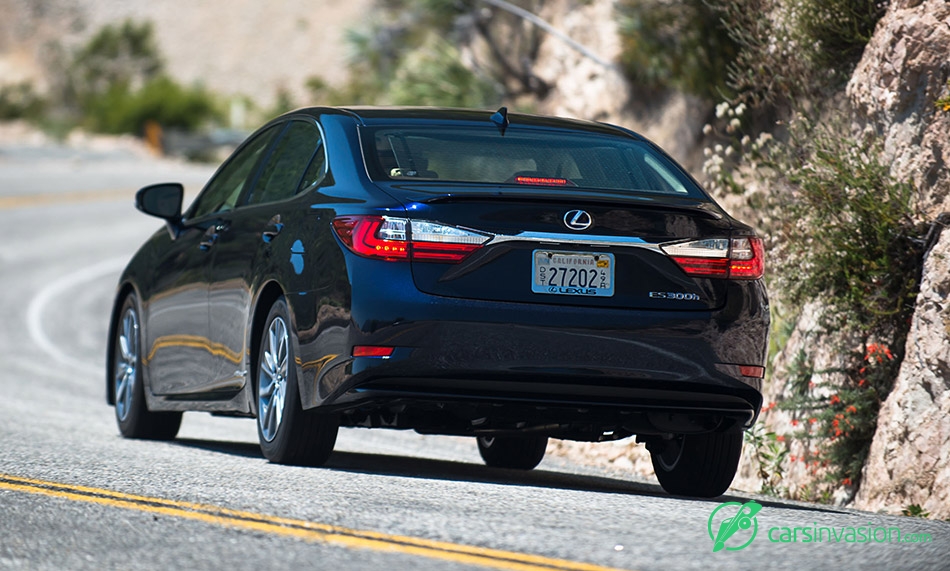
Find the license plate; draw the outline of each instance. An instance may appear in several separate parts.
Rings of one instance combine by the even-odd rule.
[[[533,276],[532,289],[534,293],[599,297],[611,297],[614,292],[614,255],[607,253],[570,252],[538,250],[533,250]]]

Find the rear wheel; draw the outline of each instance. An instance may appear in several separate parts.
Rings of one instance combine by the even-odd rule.
[[[743,439],[743,432],[733,432],[679,435],[669,440],[651,442],[648,446],[657,479],[661,485],[669,494],[699,497],[715,497],[725,493],[735,476],[740,458]]]
[[[115,414],[120,432],[124,437],[159,440],[173,440],[178,433],[182,416],[182,412],[150,412],[146,405],[142,374],[140,327],[135,294],[130,294],[125,299],[119,313],[119,320],[114,326],[112,359],[110,365],[110,370],[115,398]]]
[[[486,465],[493,467],[527,470],[533,469],[540,463],[544,456],[548,440],[548,436],[538,435],[522,436],[488,437],[481,436],[477,437],[478,449]]]
[[[302,409],[299,397],[293,348],[290,337],[288,308],[284,299],[280,298],[274,303],[267,317],[261,339],[257,373],[258,420],[257,425],[260,445],[263,455],[273,463],[309,466],[319,466],[326,462],[334,447],[339,425],[335,416]]]

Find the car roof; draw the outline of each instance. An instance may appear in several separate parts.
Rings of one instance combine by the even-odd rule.
[[[456,108],[395,106],[348,106],[344,107],[312,107],[299,109],[290,113],[317,116],[327,114],[345,114],[351,116],[364,126],[376,126],[418,124],[459,123],[486,124],[496,111]],[[630,137],[644,139],[639,134],[624,128],[604,123],[584,120],[510,112],[507,116],[510,124],[542,128],[571,130]]]

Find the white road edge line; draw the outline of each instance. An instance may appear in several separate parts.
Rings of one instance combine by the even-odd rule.
[[[82,361],[66,354],[49,337],[43,327],[42,319],[47,307],[53,299],[73,289],[79,285],[123,269],[129,259],[125,257],[105,260],[61,277],[42,288],[31,299],[28,308],[26,318],[29,335],[33,342],[50,357],[61,365],[93,375],[102,375],[103,369],[88,362]]]

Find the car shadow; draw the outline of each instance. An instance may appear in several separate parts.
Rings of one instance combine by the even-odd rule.
[[[501,485],[524,486],[586,492],[647,496],[706,502],[713,506],[728,502],[745,502],[753,500],[764,506],[777,508],[829,513],[855,513],[854,510],[735,492],[714,498],[703,498],[672,496],[656,484],[601,475],[581,474],[542,468],[528,471],[488,467],[484,465],[465,462],[383,454],[334,451],[327,462],[320,469],[345,472],[419,479]],[[263,459],[259,446],[252,443],[180,438],[171,442],[180,446],[247,458]]]
[[[434,480],[457,481],[488,484],[529,486],[591,492],[660,496],[667,495],[658,485],[609,477],[556,471],[542,468],[529,471],[488,467],[484,465],[465,462],[383,454],[334,451],[327,462],[320,469],[324,469],[345,472]],[[235,456],[263,459],[258,444],[186,438],[178,438],[170,443],[175,445]]]

